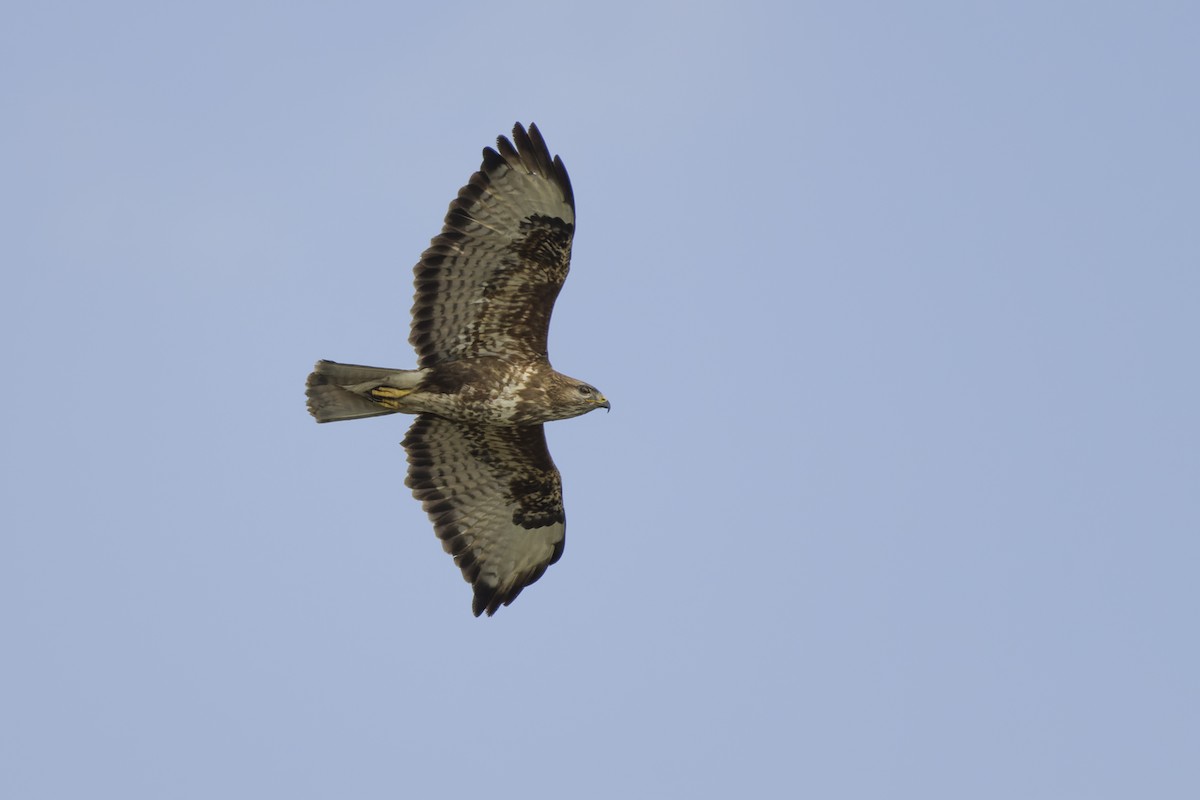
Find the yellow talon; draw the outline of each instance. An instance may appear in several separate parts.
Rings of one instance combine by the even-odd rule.
[[[398,400],[412,393],[413,389],[399,389],[385,386],[381,386],[373,389],[369,392],[371,399],[383,407],[395,410],[399,410],[399,405]]]

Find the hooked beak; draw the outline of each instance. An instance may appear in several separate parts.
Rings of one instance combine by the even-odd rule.
[[[603,408],[607,411],[611,412],[611,406],[608,400],[602,396],[597,399],[597,406]]]

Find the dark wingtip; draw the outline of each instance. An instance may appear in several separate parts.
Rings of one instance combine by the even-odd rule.
[[[496,589],[481,583],[476,583],[473,585],[474,593],[472,608],[473,613],[477,618],[486,612],[486,616],[492,616],[499,606],[500,602],[496,597],[497,593]]]
[[[490,171],[494,170],[504,163],[505,159],[497,150],[490,147],[484,147],[482,153],[482,164],[485,171]],[[497,141],[499,147],[504,147],[500,142],[508,142],[504,137],[499,137]]]
[[[491,618],[502,606],[507,607],[518,597],[526,586],[536,581],[545,570],[544,566],[530,578],[524,581],[519,581],[517,585],[502,593],[498,588],[488,586],[482,583],[476,583],[472,584],[474,592],[472,610],[476,618],[484,614]],[[561,548],[556,546],[555,561],[561,553]]]
[[[501,136],[497,137],[497,153],[489,148],[485,150],[485,166],[488,166],[489,151],[504,161],[515,160],[524,164],[525,168],[538,173],[558,184],[569,207],[575,209],[573,190],[567,170],[561,158],[556,155],[552,156],[536,123],[531,122],[527,128],[518,121],[513,125],[511,142],[507,137]]]

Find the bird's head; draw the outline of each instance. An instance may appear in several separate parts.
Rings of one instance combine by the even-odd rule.
[[[576,392],[585,407],[585,412],[599,408],[603,408],[607,410],[611,410],[610,403],[598,389],[586,383],[578,382]]]
[[[562,379],[556,387],[556,401],[555,405],[563,414],[563,418],[578,416],[600,408],[610,410],[611,406],[609,402],[600,391],[590,384],[565,376],[560,376]]]

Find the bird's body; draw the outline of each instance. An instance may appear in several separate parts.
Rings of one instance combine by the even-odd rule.
[[[594,387],[553,370],[547,356],[548,327],[553,305],[568,271],[574,227],[574,202],[570,181],[560,159],[551,157],[535,125],[526,130],[518,124],[513,131],[515,145],[500,136],[497,150],[485,149],[483,164],[451,204],[443,228],[414,269],[416,289],[409,340],[419,354],[417,370],[390,369],[319,361],[308,380],[308,408],[319,423],[405,412],[418,415],[403,442],[409,459],[408,485],[427,511],[439,537],[475,590],[474,614],[491,613],[510,602],[561,556],[565,531],[560,478],[546,447],[542,423],[576,416],[610,405]]]
[[[482,356],[456,360],[418,370],[397,370],[319,361],[309,381],[309,407],[317,421],[323,422],[400,412],[412,414],[431,413],[456,422],[496,425],[530,425],[577,416],[597,408],[592,387],[556,372],[546,361],[516,362],[495,356]]]

